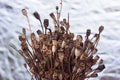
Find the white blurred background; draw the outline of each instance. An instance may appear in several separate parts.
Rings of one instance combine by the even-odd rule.
[[[102,72],[104,73],[100,73],[98,78],[92,79],[87,79],[90,80],[120,80],[120,0],[63,0],[63,5],[62,16],[63,18],[67,17],[68,11],[70,14],[70,23],[71,27],[70,28],[71,32],[73,32],[77,34],[84,34],[86,30],[87,29],[91,29],[93,33],[99,32],[98,31],[99,25],[104,25],[105,29],[101,36],[101,39],[98,46],[99,52],[98,50],[98,55],[100,55],[100,57],[104,59],[104,62],[106,66],[106,69]],[[25,18],[21,13],[21,9],[26,8],[28,11],[31,25],[33,30],[35,31],[40,28],[40,25],[38,21],[32,15],[34,11],[38,11],[40,13],[41,19],[48,18],[50,18],[48,13],[55,12],[55,6],[59,5],[60,0],[0,0],[0,80],[30,80],[30,77],[23,65],[24,64],[24,60],[23,59],[15,50],[10,47],[11,43],[15,45],[19,50],[20,46],[17,35],[18,36],[22,31],[21,32],[23,26],[24,27],[28,29],[27,22]],[[50,24],[51,28],[52,24]]]

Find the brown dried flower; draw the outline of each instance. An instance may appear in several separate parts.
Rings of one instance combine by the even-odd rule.
[[[38,12],[37,11],[32,14],[34,15],[36,19],[40,20],[40,16]]]
[[[22,9],[22,14],[25,16],[27,16],[27,10],[26,9]]]

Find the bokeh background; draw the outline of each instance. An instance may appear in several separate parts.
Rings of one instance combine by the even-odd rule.
[[[106,66],[106,69],[101,73],[100,73],[98,78],[92,79],[87,79],[90,80],[120,80],[120,0],[63,0],[63,4],[62,17],[67,17],[68,11],[70,14],[70,23],[71,27],[70,28],[71,32],[73,32],[77,34],[81,34],[84,36],[86,29],[91,29],[93,34],[94,33],[98,32],[99,25],[103,25],[105,28],[104,32],[102,33],[100,42],[98,46],[99,51],[98,52],[99,56],[104,59],[104,62]],[[59,5],[60,1],[61,0],[0,0],[0,80],[30,80],[30,76],[29,74],[23,66],[24,62],[23,58],[12,48],[10,47],[15,45],[18,50],[20,48],[20,44],[17,36],[23,31],[21,31],[24,26],[27,30],[28,28],[27,22],[25,18],[21,13],[21,9],[25,8],[26,9],[28,10],[30,21],[33,31],[35,31],[40,28],[40,25],[38,21],[32,15],[34,11],[38,11],[40,13],[41,19],[48,18],[50,18],[48,13],[55,12],[55,6]],[[51,29],[52,28],[53,24],[50,24]],[[28,33],[29,35],[29,30]]]

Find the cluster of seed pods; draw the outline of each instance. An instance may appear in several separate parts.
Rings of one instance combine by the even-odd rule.
[[[97,55],[97,51],[98,51],[97,47],[100,37],[100,35],[104,28],[103,26],[100,26],[98,30],[98,33],[94,34],[92,38],[90,38],[91,34],[91,30],[89,29],[86,30],[86,34],[84,38],[82,35],[80,35],[74,36],[74,33],[71,33],[69,29],[70,28],[69,17],[69,13],[67,19],[60,20],[61,12],[59,11],[59,7],[56,7],[57,14],[56,17],[54,13],[50,13],[50,17],[53,19],[54,29],[55,30],[51,30],[49,27],[49,21],[48,19],[44,19],[43,23],[38,12],[34,12],[33,14],[36,19],[39,20],[39,21],[41,25],[41,30],[38,30],[36,31],[37,35],[35,35],[34,31],[33,33],[30,25],[29,18],[27,12],[27,10],[23,9],[22,8],[22,13],[27,19],[30,32],[30,41],[26,36],[26,29],[24,28],[23,27],[22,32],[23,34],[19,36],[19,40],[21,43],[21,49],[18,50],[19,54],[23,57],[26,63],[24,64],[25,68],[29,71],[33,80],[84,80],[88,78],[92,78],[97,77],[99,72],[103,71],[103,70],[105,67],[103,63],[103,60]],[[95,65],[97,65],[96,69],[92,67]]]

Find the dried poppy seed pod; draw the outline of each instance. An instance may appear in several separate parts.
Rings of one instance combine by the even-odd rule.
[[[37,30],[37,34],[39,35],[42,34],[41,30]]]
[[[54,71],[53,75],[53,79],[56,80],[58,76],[57,72]]]
[[[98,63],[100,65],[104,64],[103,63],[103,59],[100,59]]]
[[[64,18],[63,21],[64,24],[68,23],[67,22],[66,18]]]
[[[23,50],[29,49],[28,48],[28,44],[26,43],[21,43],[22,49]]]
[[[98,74],[94,73],[93,73],[88,76],[86,77],[88,78],[92,77],[93,78],[98,76]]]
[[[47,50],[46,54],[51,56],[52,55],[52,51],[51,50]]]
[[[27,10],[26,9],[22,9],[22,14],[25,16],[27,16]]]
[[[86,33],[86,37],[89,37],[91,33],[91,30],[89,29],[87,29]]]
[[[48,49],[46,45],[43,45],[42,50],[44,54]]]
[[[94,54],[98,51],[96,48],[91,52]]]
[[[54,26],[54,32],[57,32],[59,30],[57,26]]]
[[[85,74],[86,76],[89,75],[92,71],[91,67],[90,69],[87,70]]]
[[[60,33],[64,34],[65,30],[63,26],[61,26],[60,29]]]
[[[71,39],[75,38],[74,37],[74,33],[70,33]]]
[[[50,13],[51,18],[56,22],[57,22],[56,18],[54,14],[55,13]]]
[[[64,48],[66,44],[66,43],[63,39],[62,43],[61,48]]]
[[[39,20],[40,20],[40,16],[38,12],[37,11],[33,13],[34,17]]]
[[[19,39],[21,42],[26,40],[26,38],[23,34],[22,36],[19,36]]]
[[[61,26],[64,26],[64,22],[62,21],[60,21]]]
[[[56,6],[56,10],[60,9],[58,8],[60,7]]]
[[[99,34],[104,30],[104,26],[100,26],[99,29]]]
[[[27,70],[27,64],[24,64],[24,66]]]
[[[48,19],[44,19],[44,26],[47,30],[47,28],[49,24],[49,20]]]
[[[31,40],[36,40],[36,37],[34,33],[32,33],[31,36]]]
[[[75,50],[75,54],[76,60],[80,55],[80,49],[76,48]]]
[[[94,70],[98,70],[103,71],[101,70],[105,69],[105,65],[103,64],[104,65],[100,65]]]
[[[93,58],[93,62],[96,63],[99,59],[100,57],[98,55]]]
[[[77,38],[75,38],[79,40],[79,42],[82,42],[83,39],[81,35],[77,35]]]

